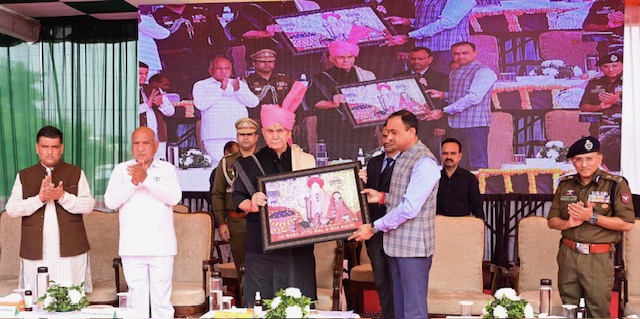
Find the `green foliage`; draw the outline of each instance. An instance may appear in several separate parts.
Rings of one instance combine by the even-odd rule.
[[[51,281],[51,284],[44,295],[37,300],[43,302],[44,306],[44,310],[51,312],[66,312],[79,310],[85,308],[90,304],[84,292],[84,282],[79,285],[73,285],[61,284]]]
[[[310,305],[315,302],[308,297],[303,296],[298,288],[288,288],[286,289],[281,289],[276,293],[276,297],[270,300],[266,299],[265,304],[267,308],[266,318],[308,318]]]

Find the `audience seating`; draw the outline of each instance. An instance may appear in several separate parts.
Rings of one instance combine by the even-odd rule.
[[[435,222],[435,249],[429,276],[428,299],[429,313],[435,315],[460,315],[460,309],[459,301],[464,300],[473,301],[472,315],[480,315],[487,300],[492,299],[490,295],[484,294],[483,287],[483,263],[485,239],[484,235],[485,227],[483,220],[472,216],[456,217],[437,215]],[[490,267],[493,276],[492,285],[492,292],[496,289],[503,272],[502,268],[495,266]]]
[[[88,300],[93,304],[108,304],[116,306],[118,303],[116,283],[121,288],[125,287],[124,276],[116,275],[116,272],[120,271],[116,264],[114,264],[114,258],[118,258],[119,240],[119,214],[95,211],[90,214],[83,217],[87,234],[91,249],[89,252],[93,287],[93,291],[87,295]],[[114,280],[117,276],[118,281]]]
[[[315,305],[316,309],[321,310],[331,310],[335,311],[342,310],[346,310],[346,305],[341,302],[344,297],[342,282],[343,272],[344,248],[344,244],[342,240],[324,242],[315,244],[314,252],[316,263],[316,281],[318,302]]]
[[[18,288],[18,284],[20,269],[20,259],[19,255],[21,231],[21,218],[14,218],[10,216],[5,212],[0,213],[0,296],[4,296],[12,293],[14,289]]]
[[[621,302],[620,307],[624,312],[624,316],[636,315],[640,315],[640,230],[640,219],[636,219],[635,223],[631,231],[624,233],[624,248],[623,252],[625,269],[623,272],[623,302]]]
[[[567,147],[584,136],[590,135],[589,131],[590,123],[586,122],[579,122],[579,118],[580,110],[554,110],[549,112],[545,116],[545,136],[548,141],[561,141]]]
[[[215,250],[220,262],[214,265],[215,271],[219,271],[223,280],[223,285],[227,286],[227,288],[233,288],[234,292],[234,297],[236,301],[236,305],[240,306],[242,299],[242,292],[241,281],[238,277],[238,273],[235,267],[235,262],[228,260],[224,260],[221,247],[220,246],[229,244],[228,241],[220,240],[215,240]]]
[[[349,273],[349,285],[347,294],[352,305],[357,313],[362,313],[364,310],[364,290],[376,290],[371,262],[365,244],[359,243],[352,251],[355,255],[359,249],[360,253],[358,258],[352,256],[351,260],[355,261],[356,265],[352,267]]]
[[[489,168],[496,169],[500,169],[503,164],[513,162],[513,118],[511,114],[504,112],[492,112],[492,119],[488,139],[488,143],[490,150],[488,154]]]
[[[541,34],[539,38],[540,48],[540,55],[543,60],[560,60],[564,61],[566,65],[576,66],[580,67],[584,72],[585,69],[585,59],[588,53],[597,55],[596,47],[598,43],[593,41],[587,42],[582,42],[582,31],[569,31],[563,30],[561,31],[549,31]]]
[[[546,218],[539,216],[528,216],[520,220],[518,224],[518,248],[519,266],[509,270],[514,280],[516,290],[523,299],[529,300],[535,310],[539,310],[539,301],[538,290],[540,286],[540,279],[552,279],[552,315],[562,315],[562,301],[559,294],[557,285],[558,269],[556,258],[559,248],[559,242],[561,238],[560,231],[548,227]]]

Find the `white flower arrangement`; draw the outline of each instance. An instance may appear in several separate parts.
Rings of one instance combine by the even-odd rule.
[[[85,308],[90,304],[86,297],[84,290],[84,283],[78,285],[74,285],[71,283],[64,282],[56,283],[55,281],[51,281],[46,293],[40,297],[39,301],[42,301],[44,306],[44,310],[51,312],[66,312],[79,310]]]
[[[530,76],[541,75],[553,76],[555,78],[566,78],[579,77],[584,73],[580,67],[567,65],[561,60],[547,60],[542,62],[539,66],[533,69],[529,74]]]
[[[310,311],[310,305],[315,302],[303,295],[299,288],[290,287],[288,288],[279,290],[274,298],[270,300],[266,298],[265,304],[268,309],[265,318],[308,318]]]
[[[497,290],[494,295],[495,299],[493,300],[488,300],[486,305],[483,309],[483,318],[534,318],[534,310],[530,303],[526,300],[521,298],[517,295],[516,291],[511,288],[502,288]]]
[[[553,159],[557,162],[565,162],[567,159],[568,148],[564,146],[563,142],[559,141],[548,141],[545,145],[535,156],[537,158],[548,158]]]
[[[180,168],[199,168],[210,167],[212,164],[212,160],[210,156],[202,154],[202,152],[196,149],[190,149],[186,152],[181,154],[179,161]]]

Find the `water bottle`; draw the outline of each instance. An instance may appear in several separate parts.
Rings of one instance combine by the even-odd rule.
[[[48,289],[49,285],[49,279],[48,268],[46,267],[38,267],[37,269],[36,286],[36,299],[40,299],[41,296],[45,295]]]
[[[261,296],[259,291],[256,291],[254,305],[254,313],[253,317],[256,318],[261,318],[262,316],[262,305],[263,307]]]
[[[364,153],[362,148],[360,148],[358,150],[357,161],[359,161],[363,167],[365,164],[365,158]]]
[[[309,83],[310,82],[308,82],[306,74],[302,73],[300,76],[300,80],[299,81],[305,85],[307,88]]]
[[[222,297],[223,293],[222,288],[222,279],[219,272],[213,272],[210,281],[210,310],[216,311],[218,310],[222,310]]]
[[[539,298],[540,304],[539,313],[546,313],[547,315],[551,315],[552,305],[551,295],[552,295],[552,279],[541,279],[540,282],[539,294]]]
[[[33,309],[33,295],[31,290],[30,289],[26,289],[24,293],[25,309],[27,311],[32,311]]]
[[[579,306],[577,309],[576,317],[579,318],[587,318],[588,316],[585,300],[585,298],[580,298],[579,305]]]

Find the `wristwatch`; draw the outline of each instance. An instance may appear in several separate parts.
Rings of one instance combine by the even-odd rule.
[[[594,212],[590,220],[589,221],[590,224],[595,225],[597,223],[598,219],[598,214]]]
[[[375,234],[380,230],[375,226],[372,224],[372,226],[371,231]]]

